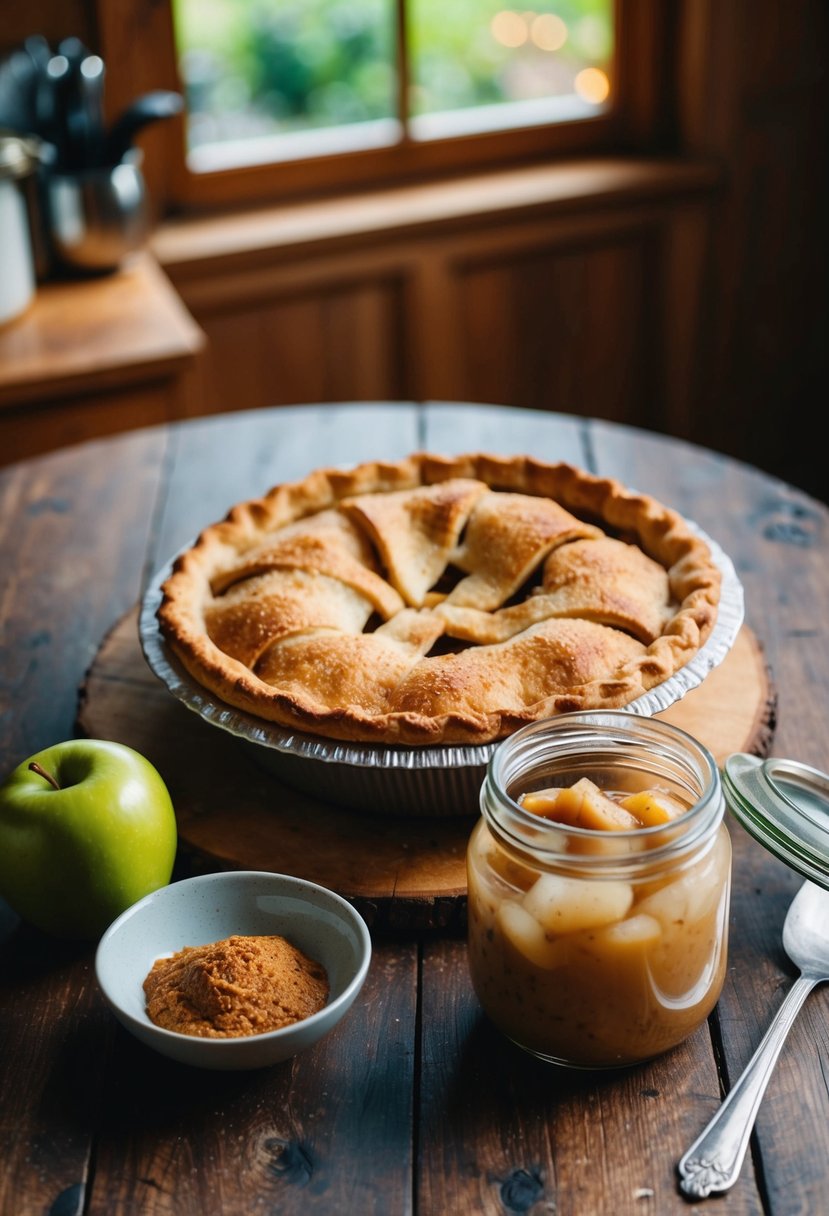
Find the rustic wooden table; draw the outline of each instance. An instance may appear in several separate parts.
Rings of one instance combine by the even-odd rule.
[[[781,947],[782,920],[801,879],[730,822],[735,851],[729,970],[724,992],[707,1026],[666,1057],[618,1074],[582,1075],[540,1066],[503,1041],[483,1017],[470,985],[459,928],[374,927],[374,956],[367,983],[346,1021],[315,1049],[293,1061],[254,1073],[211,1073],[172,1064],[139,1045],[113,1021],[94,982],[94,946],[49,940],[7,913],[0,920],[0,1211],[6,1216],[139,1213],[143,1216],[233,1216],[257,1212],[442,1216],[451,1213],[666,1216],[689,1207],[677,1187],[676,1164],[750,1057],[796,974]],[[829,509],[794,488],[713,452],[599,421],[487,406],[381,403],[315,406],[235,414],[138,431],[0,470],[0,556],[4,572],[0,677],[0,770],[81,729],[78,697],[106,639],[140,601],[150,578],[170,555],[235,502],[322,464],[404,455],[414,450],[524,452],[571,461],[654,494],[697,522],[732,558],[745,590],[747,625],[760,643],[775,699],[771,752],[829,768]],[[706,1201],[720,1212],[801,1216],[829,1211],[829,995],[821,987],[808,999],[771,1079],[740,1180],[727,1195]],[[187,774],[164,772],[177,793],[186,793]]]

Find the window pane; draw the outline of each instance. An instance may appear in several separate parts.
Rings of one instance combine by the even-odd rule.
[[[414,134],[426,136],[452,133],[456,130],[487,129],[498,125],[589,116],[600,111],[610,92],[610,65],[613,49],[613,0],[549,0],[532,8],[509,8],[497,0],[410,0],[408,33],[412,61],[410,104],[414,116],[444,115],[442,121],[424,119],[413,124]],[[511,103],[510,115],[505,112],[506,103]]]
[[[388,146],[401,140],[402,127],[397,114],[396,0],[172,0],[181,73],[186,94],[188,159],[191,169],[202,171]],[[614,0],[541,0],[535,9],[506,9],[502,0],[406,0],[410,135],[420,139],[594,116],[603,109],[611,86]]]
[[[202,152],[202,168],[211,167],[209,149],[222,144],[221,163],[228,164],[227,148],[233,144],[233,159],[242,163],[387,142],[397,137],[393,10],[390,0],[173,0],[176,38],[188,109],[188,145],[192,154]],[[343,140],[343,127],[350,132]]]

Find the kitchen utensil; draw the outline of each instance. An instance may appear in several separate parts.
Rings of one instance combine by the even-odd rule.
[[[99,163],[104,131],[102,100],[104,63],[101,58],[88,52],[77,40],[68,39],[59,45],[66,50],[52,57],[46,68],[47,78],[52,87],[41,91],[43,108],[52,107],[51,115],[43,114],[40,127],[49,129],[59,152],[59,167],[66,172],[95,167]]]
[[[137,98],[107,127],[104,115],[105,62],[75,36],[62,39],[54,50],[43,36],[34,35],[0,61],[0,130],[23,136],[35,135],[55,150],[50,158],[42,158],[41,164],[64,175],[98,169],[104,177],[116,166],[131,159],[135,137],[147,124],[179,114],[184,104],[181,94],[166,90],[154,90]]]
[[[35,134],[35,112],[39,75],[38,69],[28,53],[21,49],[17,49],[4,58],[0,66],[0,128],[20,135]]]
[[[807,880],[799,890],[787,913],[783,933],[783,947],[801,973],[791,988],[747,1067],[703,1132],[680,1160],[678,1168],[681,1177],[680,1188],[689,1197],[697,1200],[728,1189],[737,1181],[762,1097],[786,1037],[807,996],[816,985],[829,979],[829,890]]]
[[[120,114],[108,132],[104,144],[103,161],[108,164],[117,164],[129,151],[138,132],[147,125],[158,120],[172,117],[181,112],[183,105],[183,99],[179,93],[163,90],[156,90],[140,96]]]
[[[31,35],[24,39],[23,48],[29,55],[35,65],[42,69],[51,57],[52,53],[49,42],[43,35]]]
[[[75,36],[68,36],[59,42],[57,48],[57,53],[67,58],[72,68],[73,72],[76,72],[82,61],[90,52],[81,39]]]
[[[70,124],[72,73],[70,62],[65,55],[54,55],[46,65],[38,91],[36,109],[38,132],[56,148],[60,165],[66,165],[70,160],[68,146],[70,135]]]
[[[98,272],[116,269],[126,257],[144,243],[150,228],[149,202],[140,163],[137,159],[123,161],[113,166],[84,168],[68,172],[56,171],[48,175],[44,183],[50,242],[55,257],[65,266],[74,270]]]
[[[84,57],[79,66],[78,85],[78,110],[82,118],[83,127],[82,140],[83,145],[82,153],[84,167],[91,167],[102,163],[102,157],[105,127],[103,105],[105,65],[101,56],[91,54]]]

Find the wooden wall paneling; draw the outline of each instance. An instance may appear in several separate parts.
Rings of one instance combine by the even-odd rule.
[[[407,322],[417,353],[418,371],[413,396],[504,403],[597,416],[667,431],[687,414],[687,371],[698,336],[701,271],[697,261],[706,230],[706,205],[670,206],[553,217],[531,223],[495,224],[485,231],[431,241],[421,256]]]
[[[503,222],[461,233],[389,239],[387,246],[326,256],[266,259],[189,268],[178,285],[185,302],[209,337],[209,409],[252,408],[262,405],[363,398],[473,400],[559,410],[669,430],[677,423],[688,429],[688,371],[695,344],[705,207],[649,205],[578,215],[557,215],[527,223]]]
[[[178,233],[175,225],[161,233],[157,246],[171,280],[215,347],[213,365],[245,362],[242,385],[235,379],[232,394],[243,405],[368,397],[491,401],[570,410],[645,424],[649,413],[663,415],[658,387],[672,380],[658,371],[660,346],[648,330],[662,314],[664,285],[653,264],[659,236],[674,208],[690,198],[706,198],[719,176],[713,169],[675,165],[670,174],[652,165],[643,171],[647,190],[632,191],[631,168],[622,169],[588,201],[561,198],[562,182],[546,173],[516,179],[512,196],[496,188],[491,211],[479,209],[484,188],[447,188],[400,200],[401,216],[375,202],[336,213],[324,207],[256,215],[248,222],[206,219]],[[253,334],[265,325],[269,336],[261,359],[252,356]],[[554,325],[549,323],[558,290],[562,297]],[[238,307],[247,319],[235,326],[229,317]],[[212,390],[211,409],[229,395]],[[231,332],[244,354],[231,351]],[[220,385],[227,377],[218,369],[213,380]],[[319,300],[322,317],[309,301]],[[582,318],[571,300],[581,301]],[[568,325],[577,329],[565,340]]]
[[[621,109],[620,121],[621,141],[627,146],[652,150],[666,145],[673,135],[675,87],[674,66],[666,49],[674,45],[678,5],[661,3],[642,3],[638,0],[615,0],[617,52],[615,66],[615,86]]]
[[[31,0],[25,4],[5,3],[2,9],[2,27],[0,31],[0,56],[22,44],[29,35],[41,34],[54,45],[66,36],[77,36],[88,46],[95,47],[97,35],[94,14],[87,0]]]
[[[513,310],[511,274],[500,259],[496,265],[488,261],[462,264],[456,268],[455,281],[458,306],[455,324],[458,334],[453,358],[456,368],[456,380],[460,382],[454,395],[463,400],[502,404],[520,404],[516,384],[520,352],[517,348],[516,321]],[[432,397],[448,397],[452,394],[435,390],[428,394]]]
[[[408,271],[411,255],[409,244],[389,237],[374,247],[363,249],[358,243],[341,250],[308,251],[300,248],[286,252],[280,248],[265,244],[250,253],[213,259],[207,258],[182,266],[174,262],[165,270],[184,304],[193,316],[201,317],[216,311],[265,303],[277,297],[313,291],[320,295],[349,284],[400,279]]]
[[[201,416],[208,412],[206,404],[207,381],[206,376],[206,351],[202,350],[197,359],[190,365],[182,369],[179,375],[171,385],[172,412],[170,417],[174,419],[196,417]]]
[[[714,0],[693,0],[681,6],[678,73],[682,146],[692,155],[716,156],[728,171],[716,211],[705,291],[708,345],[701,353],[701,372],[693,410],[695,438],[765,468],[825,499],[829,491],[820,445],[802,443],[803,433],[811,427],[815,401],[824,395],[828,366],[825,336],[829,307],[829,176],[825,152],[829,138],[829,111],[824,103],[829,21],[824,0],[802,0],[783,6],[759,6],[746,0],[721,5]]]
[[[802,443],[803,431],[783,422],[797,417],[802,427],[810,427],[815,397],[825,391],[827,299],[827,221],[809,213],[821,195],[826,206],[827,190],[816,188],[804,172],[804,164],[819,164],[826,153],[788,139],[785,119],[774,133],[760,129],[771,120],[759,114],[751,130],[744,133],[740,149],[741,171],[717,232],[715,257],[727,287],[713,300],[719,321],[713,371],[718,375],[717,388],[730,404],[733,437],[743,445],[742,453],[730,443],[727,450],[800,481],[799,466],[809,460]],[[829,483],[824,475],[822,495],[829,493]]]
[[[706,144],[706,132],[715,114],[722,128],[733,124],[734,114],[729,98],[733,73],[729,71],[729,42],[733,41],[733,32],[728,29],[740,23],[736,4],[722,5],[716,0],[683,0],[679,7],[679,31],[675,46],[676,103],[677,137],[679,145],[688,149],[699,149]]]
[[[401,293],[397,281],[370,281],[356,283],[331,293],[322,303],[323,347],[318,354],[326,380],[323,400],[377,400],[404,397],[406,381],[402,338],[405,326]]]
[[[181,400],[177,387],[168,380],[158,379],[112,392],[90,391],[77,397],[63,398],[58,401],[27,401],[17,407],[0,411],[0,466],[41,453],[124,431],[166,422],[182,415]]]
[[[549,269],[557,280],[556,311],[548,320],[546,346],[549,383],[561,385],[559,392],[569,411],[585,416],[597,416],[624,422],[641,421],[651,402],[648,356],[650,308],[653,288],[647,272],[652,234],[649,228],[621,235],[617,240],[589,248],[577,248],[558,257]],[[537,334],[534,341],[540,353],[545,353],[544,334]],[[526,391],[538,391],[535,385],[527,385]]]
[[[326,312],[329,293],[313,294],[309,293],[275,300],[263,309],[262,382],[272,402],[280,404],[326,400],[331,378],[326,372],[330,355],[326,348]]]
[[[267,273],[276,265],[321,258],[330,259],[359,250],[360,259],[376,266],[377,251],[416,240],[451,236],[461,240],[478,231],[490,232],[496,226],[521,226],[557,216],[575,219],[648,206],[669,206],[681,199],[706,196],[722,180],[723,168],[714,158],[645,158],[623,155],[530,165],[510,171],[395,188],[298,204],[274,197],[270,205],[243,212],[171,218],[156,230],[150,243],[156,258],[184,293],[214,269],[226,276]]]
[[[203,314],[200,321],[208,337],[207,409],[213,412],[303,402],[361,399],[389,399],[405,397],[405,355],[402,342],[403,324],[400,285],[396,280],[369,280],[362,282],[324,281],[310,290],[284,286],[254,308],[218,310]]]
[[[684,435],[691,431],[691,390],[701,334],[701,294],[704,284],[711,207],[701,204],[640,210],[612,217],[601,215],[513,229],[475,245],[473,254],[454,258],[463,347],[469,372],[458,395],[461,399],[492,401],[592,415]]]
[[[660,412],[648,422],[655,429],[688,439],[695,439],[700,433],[697,403],[700,397],[700,374],[710,340],[710,314],[703,306],[711,287],[710,251],[712,207],[689,207],[675,208],[660,234],[660,245],[655,270],[660,277],[661,307],[659,317],[659,337],[661,382],[657,390],[663,402],[671,406],[661,417],[664,407],[658,399],[655,406]]]
[[[106,107],[109,118],[114,117],[139,96],[159,88],[183,92],[171,30],[172,18],[170,6],[154,0],[137,0],[127,5],[120,0],[86,0],[84,7],[95,10],[98,29],[98,51],[107,63]],[[151,208],[158,219],[165,214],[172,191],[173,178],[185,155],[186,136],[183,115],[151,124],[142,129],[135,141],[143,156],[142,166]]]
[[[448,400],[463,400],[467,398],[468,380],[461,350],[460,314],[464,305],[458,294],[462,286],[450,258],[441,243],[420,243],[411,265],[405,288],[405,331],[404,340],[407,356],[406,395],[415,400],[434,398]]]
[[[213,314],[203,317],[201,323],[207,338],[207,348],[205,358],[205,408],[208,414],[264,406],[266,401],[261,382],[260,326],[261,320],[259,309],[247,307]]]
[[[207,333],[213,382],[208,393],[208,408],[215,411],[228,395],[250,408],[260,405],[352,399],[393,399],[408,396],[407,371],[412,356],[406,345],[407,318],[404,298],[411,260],[394,245],[378,249],[356,250],[337,256],[276,256],[272,250],[262,250],[255,259],[243,258],[217,264],[204,262],[183,272],[174,267],[171,278],[185,303]],[[241,382],[227,381],[227,361],[240,368]]]
[[[647,285],[644,263],[649,230],[626,231],[596,245],[549,242],[525,249],[506,251],[466,263],[462,270],[463,348],[467,372],[465,398],[556,410],[622,421],[640,420],[647,393],[645,358],[648,342],[646,321]]]
[[[210,413],[258,408],[295,401],[320,400],[325,381],[319,353],[322,342],[321,305],[319,297],[303,296],[259,304],[255,307],[214,312],[204,316],[202,321],[209,343],[209,380],[207,402]]]

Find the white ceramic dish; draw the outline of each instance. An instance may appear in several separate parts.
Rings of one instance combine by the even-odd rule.
[[[418,747],[349,744],[282,728],[212,698],[179,663],[159,631],[156,613],[161,600],[161,587],[171,569],[174,558],[150,580],[139,614],[139,638],[147,664],[172,694],[205,721],[237,737],[257,763],[288,784],[331,803],[383,815],[415,815],[420,816],[477,815],[479,794],[487,763],[497,744]],[[702,683],[707,674],[726,658],[744,621],[744,591],[732,562],[719,545],[691,521],[685,520],[709,545],[722,576],[720,608],[713,632],[697,655],[673,676],[626,707],[629,711],[646,717],[666,709]]]
[[[371,960],[371,940],[364,920],[348,901],[326,888],[295,877],[258,871],[235,871],[200,876],[176,882],[154,892],[123,912],[104,933],[96,951],[95,974],[105,999],[121,1024],[143,1043],[166,1056],[189,1065],[217,1070],[252,1069],[270,1066],[306,1050],[334,1028],[351,1007],[364,982]],[[157,1027],[146,1014],[143,981],[156,959],[184,948],[220,941],[233,934],[283,936],[326,968],[330,986],[330,1000],[320,1012],[290,1026],[264,1034],[231,1038],[198,1038]]]

